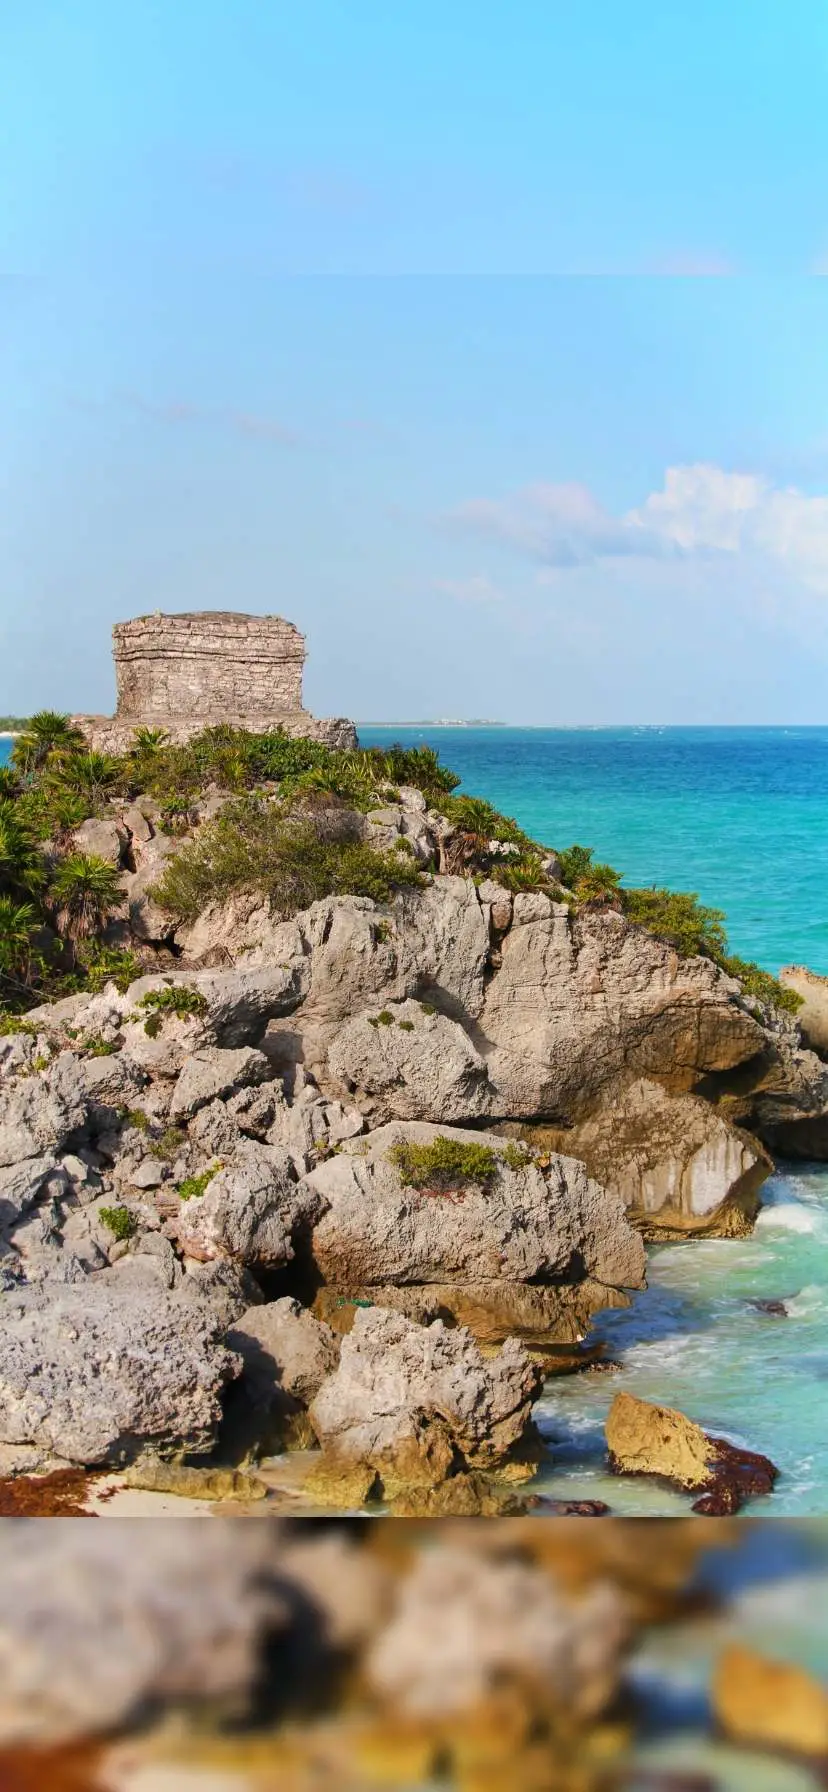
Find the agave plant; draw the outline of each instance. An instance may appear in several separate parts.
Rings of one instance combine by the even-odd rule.
[[[27,721],[24,731],[15,742],[12,757],[15,767],[28,774],[41,768],[52,755],[72,752],[82,745],[84,737],[68,716],[51,710],[43,710],[35,714]]]
[[[101,933],[107,922],[123,904],[124,896],[120,887],[118,870],[109,863],[96,855],[79,852],[67,855],[56,868],[49,893],[58,932],[75,942]]]

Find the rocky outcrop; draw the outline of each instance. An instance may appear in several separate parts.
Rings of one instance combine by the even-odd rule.
[[[181,1202],[172,1224],[177,1243],[186,1256],[203,1261],[226,1257],[248,1266],[272,1269],[292,1261],[297,1233],[308,1230],[322,1206],[318,1193],[307,1183],[297,1183],[288,1153],[249,1140],[241,1143],[230,1163],[211,1177],[204,1190]]]
[[[505,1142],[494,1135],[416,1123],[394,1123],[342,1147],[339,1153],[324,1160],[305,1179],[320,1200],[321,1216],[313,1228],[311,1250],[318,1273],[328,1286],[350,1293],[394,1286],[406,1290],[439,1288],[441,1299],[451,1304],[451,1291],[488,1306],[491,1318],[501,1308],[502,1336],[519,1329],[520,1298],[526,1294],[534,1321],[539,1317],[536,1299],[548,1287],[582,1294],[587,1311],[606,1303],[601,1291],[639,1287],[644,1279],[644,1252],[639,1237],[627,1224],[620,1201],[604,1193],[573,1158],[549,1157],[542,1169],[529,1155],[507,1163]],[[428,1145],[439,1139],[490,1149],[495,1167],[492,1178],[450,1190],[407,1187],[391,1153],[401,1144]]]
[[[762,1748],[824,1764],[828,1761],[828,1689],[802,1667],[794,1663],[770,1659],[741,1644],[733,1643],[723,1653],[715,1669],[712,1688],[713,1713],[721,1730],[730,1742],[752,1749]]]
[[[439,1321],[424,1328],[382,1308],[358,1310],[352,1329],[343,1341],[338,1369],[326,1379],[310,1408],[310,1421],[324,1451],[334,1465],[367,1467],[379,1476],[385,1496],[392,1499],[410,1486],[432,1486],[470,1468],[491,1472],[504,1469],[516,1446],[527,1438],[532,1403],[541,1386],[537,1371],[518,1342],[509,1339],[497,1356],[486,1358],[464,1328],[448,1329]]]
[[[654,1405],[623,1392],[616,1396],[605,1424],[611,1469],[618,1473],[652,1475],[696,1496],[692,1510],[702,1515],[720,1517],[737,1512],[748,1498],[771,1493],[778,1472],[768,1459],[719,1438],[712,1437],[675,1409]]]
[[[608,1099],[593,1115],[567,1130],[536,1129],[533,1137],[582,1160],[594,1179],[621,1199],[630,1219],[646,1234],[658,1238],[710,1234],[729,1237],[750,1231],[758,1210],[761,1185],[772,1170],[772,1161],[754,1137],[728,1123],[709,1102],[692,1095],[671,1095],[651,1079],[639,1079]]]
[[[336,1370],[341,1342],[332,1328],[320,1322],[294,1298],[286,1297],[253,1307],[241,1315],[226,1336],[227,1346],[241,1357],[243,1374],[233,1390],[230,1431],[242,1450],[250,1439],[256,1450],[282,1448],[294,1442],[311,1443],[314,1436],[304,1415],[326,1378]]]
[[[374,1014],[364,1014],[346,1023],[330,1044],[327,1057],[328,1072],[375,1121],[397,1118],[418,1120],[426,1116],[436,1122],[460,1123],[491,1113],[492,1099],[485,1061],[460,1024],[411,999],[401,1003],[390,1003]]]

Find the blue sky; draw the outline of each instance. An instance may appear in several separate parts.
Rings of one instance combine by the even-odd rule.
[[[84,0],[0,0],[0,623],[0,709],[111,706],[108,627],[142,609],[224,607],[286,613],[309,634],[308,700],[319,710],[371,718],[480,713],[521,721],[828,722],[828,107],[828,11],[817,4],[522,0],[511,6],[250,1]]]

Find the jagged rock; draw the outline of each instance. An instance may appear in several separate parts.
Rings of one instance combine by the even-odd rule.
[[[114,865],[118,865],[125,842],[125,837],[113,819],[91,817],[73,831],[74,850],[100,858]]]
[[[482,1344],[502,1343],[509,1336],[517,1336],[539,1353],[546,1368],[577,1366],[582,1357],[574,1351],[588,1330],[592,1316],[603,1309],[628,1306],[628,1296],[588,1278],[575,1283],[557,1283],[545,1286],[534,1283],[513,1283],[503,1280],[365,1285],[319,1288],[314,1301],[314,1312],[339,1332],[347,1331],[359,1303],[391,1308],[419,1324],[428,1324],[439,1318],[466,1326]]]
[[[706,958],[681,959],[674,949],[612,911],[571,916],[568,908],[540,894],[515,896],[513,921],[501,944],[501,965],[490,981],[476,1019],[488,1043],[487,1062],[496,1110],[500,1115],[547,1116],[570,1121],[589,1111],[621,1077],[652,1075],[670,1076],[672,1088],[690,1088],[703,1072],[730,1070],[753,1057],[765,1044],[762,1027],[740,1000],[738,986]]]
[[[159,882],[168,863],[181,849],[183,842],[159,832],[141,845],[140,860],[134,872],[124,872],[121,879],[130,929],[137,940],[160,944],[169,941],[173,937],[175,925],[173,917],[156,902],[151,893],[153,887]]]
[[[76,1060],[71,1059],[73,1070],[67,1074],[63,1067],[70,1055],[59,1058],[48,1074],[41,1073],[0,1090],[0,1166],[16,1165],[24,1160],[58,1152],[68,1144],[72,1136],[84,1126],[87,1113],[87,1099],[82,1078],[73,1072]]]
[[[140,797],[122,810],[119,819],[130,835],[133,848],[140,852],[141,847],[153,838],[153,829],[149,816],[153,811],[141,806],[142,799]],[[143,801],[146,806],[149,800],[144,798]]]
[[[156,1278],[126,1278],[115,1268],[85,1278],[78,1286],[23,1289],[0,1300],[0,1442],[38,1445],[71,1462],[94,1464],[130,1459],[147,1447],[205,1452],[212,1446],[221,1414],[221,1391],[239,1370],[239,1360],[217,1342],[217,1326],[207,1304],[184,1301],[162,1289]]]
[[[250,1047],[242,1047],[237,1050],[225,1050],[215,1047],[209,1047],[189,1055],[180,1072],[170,1107],[172,1121],[186,1120],[210,1102],[231,1096],[247,1085],[265,1081],[272,1075],[268,1059],[260,1052]]]
[[[179,1289],[180,1298],[185,1302],[197,1305],[210,1314],[218,1334],[224,1337],[228,1329],[250,1308],[263,1300],[263,1295],[251,1272],[238,1262],[227,1258],[220,1258],[203,1262],[192,1259],[186,1263]]]
[[[15,1227],[20,1219],[45,1193],[47,1184],[59,1186],[61,1179],[61,1169],[54,1157],[47,1154],[0,1168],[0,1236]]]
[[[725,1649],[715,1668],[711,1691],[714,1716],[726,1739],[743,1748],[774,1750],[789,1756],[828,1761],[828,1689],[797,1663],[769,1659],[742,1644],[732,1643]]]
[[[181,1204],[179,1213],[172,1223],[180,1248],[189,1256],[205,1261],[221,1257],[233,1258],[244,1264],[275,1267],[293,1259],[293,1235],[311,1226],[322,1205],[318,1193],[305,1183],[296,1183],[287,1153],[243,1140],[230,1163],[210,1180],[205,1193]]]
[[[638,1079],[572,1129],[544,1132],[542,1136],[558,1150],[565,1150],[585,1163],[591,1176],[619,1198],[639,1226],[656,1236],[707,1233],[739,1235],[750,1229],[758,1208],[760,1187],[772,1170],[772,1160],[752,1136],[734,1127],[707,1102],[692,1095],[671,1095],[651,1080]]]
[[[165,1180],[166,1167],[158,1158],[146,1157],[134,1169],[129,1172],[128,1181],[134,1187],[140,1189],[152,1189],[160,1187]]]
[[[524,1167],[511,1169],[501,1159],[507,1143],[498,1136],[414,1123],[394,1123],[360,1139],[316,1167],[304,1180],[324,1201],[325,1212],[314,1228],[312,1243],[315,1264],[328,1284],[349,1288],[390,1283],[408,1284],[484,1282],[539,1283],[590,1278],[616,1288],[641,1286],[644,1275],[644,1250],[640,1239],[629,1226],[619,1198],[605,1195],[574,1160],[553,1156],[544,1172],[528,1157]],[[484,1186],[471,1185],[451,1196],[404,1187],[399,1169],[389,1161],[389,1152],[398,1141],[428,1143],[440,1137],[491,1148],[500,1161],[495,1176]]]
[[[366,1659],[367,1678],[378,1697],[415,1721],[445,1718],[465,1712],[481,1711],[505,1683],[524,1688],[528,1704],[542,1696],[551,1702],[568,1728],[594,1720],[617,1696],[630,1625],[621,1593],[606,1582],[590,1588],[577,1599],[565,1596],[558,1585],[534,1563],[486,1558],[479,1550],[448,1540],[445,1533],[420,1555],[399,1591],[394,1612],[374,1640]]]
[[[462,1122],[492,1111],[485,1062],[461,1025],[443,1015],[425,1012],[419,1002],[409,1000],[360,1016],[346,1023],[330,1044],[327,1060],[329,1073],[365,1103],[366,1097],[374,1118],[430,1119],[436,1122]]]
[[[173,1524],[144,1524],[139,1547],[129,1547],[123,1524],[13,1524],[0,1528],[0,1573],[5,1591],[0,1618],[1,1691],[0,1741],[40,1744],[112,1732],[169,1703],[204,1701],[208,1709],[218,1700],[243,1710],[257,1688],[264,1637],[286,1621],[286,1609],[274,1583],[274,1526],[204,1523],[184,1518]]]
[[[748,1497],[771,1493],[778,1471],[768,1459],[708,1434],[677,1410],[648,1403],[622,1391],[616,1396],[605,1424],[610,1463],[614,1472],[653,1475],[684,1490],[698,1493],[693,1509],[704,1516],[723,1516],[738,1511]]]
[[[540,1388],[540,1377],[519,1342],[510,1339],[498,1354],[485,1359],[465,1328],[447,1329],[440,1321],[424,1328],[384,1309],[358,1310],[351,1330],[342,1343],[339,1367],[323,1384],[310,1409],[310,1421],[325,1452],[336,1461],[373,1467],[380,1474],[388,1497],[410,1484],[440,1482],[457,1468],[501,1469],[513,1448],[527,1436],[533,1400]]]

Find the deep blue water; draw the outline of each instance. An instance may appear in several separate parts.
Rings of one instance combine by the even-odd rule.
[[[575,841],[594,847],[597,858],[613,863],[631,886],[655,883],[697,892],[703,901],[725,911],[732,950],[775,971],[786,962],[806,962],[815,970],[828,974],[828,728],[790,729],[633,728],[613,729],[381,729],[359,728],[363,745],[428,741],[462,778],[464,789],[486,797],[546,844],[560,848]]]

